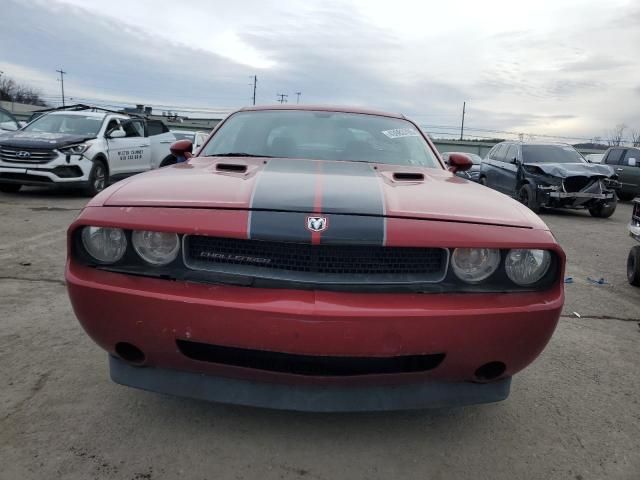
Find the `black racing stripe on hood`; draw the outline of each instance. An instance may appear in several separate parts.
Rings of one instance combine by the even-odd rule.
[[[327,227],[320,235],[320,244],[349,244],[384,245],[385,238],[384,198],[378,176],[371,164],[360,163],[286,159],[270,159],[258,177],[250,204],[248,238],[263,240],[277,240],[308,243],[312,242],[312,234],[307,228],[307,216],[323,216],[328,218]]]
[[[352,244],[383,245],[385,241],[386,222],[384,216],[385,212],[384,199],[378,175],[371,164],[351,162],[324,162],[323,167],[321,211],[329,216],[328,229],[321,233],[320,244]],[[335,212],[346,215],[330,215]],[[358,215],[347,215],[356,212]]]
[[[280,240],[307,243],[311,243],[311,233],[306,227],[307,213],[281,212],[285,210],[293,210],[299,212],[312,212],[314,203],[317,167],[317,162],[306,160],[282,159],[270,159],[258,176],[250,204],[251,211],[249,217],[248,238],[262,240]]]

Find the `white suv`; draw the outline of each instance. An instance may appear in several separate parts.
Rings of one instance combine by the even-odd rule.
[[[57,185],[82,186],[89,195],[95,195],[110,183],[128,176],[172,163],[173,157],[168,149],[176,138],[161,121],[132,118],[122,114],[92,107],[82,109],[53,111],[42,115],[18,131],[5,134],[0,139],[0,192],[16,192],[24,185],[52,186]]]

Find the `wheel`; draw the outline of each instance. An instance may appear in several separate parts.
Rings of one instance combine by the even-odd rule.
[[[540,213],[540,207],[538,203],[536,198],[535,191],[530,184],[524,184],[519,188],[517,199],[535,213]]]
[[[636,195],[633,193],[631,193],[617,192],[617,195],[620,200],[625,201],[630,201],[634,199]]]
[[[636,286],[640,286],[640,246],[634,246],[630,251],[628,256],[627,263],[627,274],[628,282],[632,285]]]
[[[611,216],[615,212],[617,205],[617,200],[615,196],[611,200],[605,201],[599,203],[595,206],[589,209],[590,214],[595,217],[600,218],[607,218]]]
[[[102,159],[93,160],[93,165],[89,174],[89,185],[86,187],[85,192],[88,196],[94,196],[106,188],[108,181],[108,171],[105,163]]]
[[[20,190],[22,186],[21,184],[5,183],[0,183],[0,192],[7,193],[16,193]]]
[[[174,155],[170,155],[164,159],[159,166],[159,168],[162,168],[167,166],[172,165],[177,163],[176,157],[172,156]]]

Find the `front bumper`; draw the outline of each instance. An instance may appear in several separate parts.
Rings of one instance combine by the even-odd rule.
[[[547,291],[504,294],[377,294],[265,289],[222,285],[207,285],[134,276],[96,270],[71,261],[67,265],[66,278],[70,297],[75,313],[88,334],[111,355],[116,355],[116,344],[124,342],[134,345],[145,353],[143,367],[128,367],[118,360],[111,361],[113,379],[117,382],[145,389],[225,402],[301,410],[355,410],[411,408],[490,402],[505,399],[509,392],[508,379],[533,361],[546,345],[556,326],[563,303],[563,290],[559,283]],[[199,360],[186,356],[176,344],[182,340],[233,347],[312,356],[387,357],[444,353],[445,359],[435,368],[420,372],[345,376],[318,376],[279,372]],[[485,386],[476,375],[477,368],[491,362],[502,362],[507,366],[501,376]]]
[[[510,391],[511,378],[504,378],[498,381],[486,384],[466,382],[462,383],[428,382],[407,385],[379,386],[373,385],[356,387],[339,385],[308,386],[293,386],[285,384],[267,383],[160,368],[142,368],[130,365],[111,355],[109,359],[111,379],[116,383],[149,391],[223,403],[266,408],[318,412],[378,411],[429,408],[458,407],[467,405],[497,402],[507,398]]]
[[[83,155],[65,155],[58,152],[58,156],[49,162],[40,164],[36,163],[24,163],[0,161],[0,182],[34,186],[69,185],[84,185],[88,184],[90,171],[93,163]],[[61,172],[70,172],[64,174]]]
[[[612,192],[604,193],[596,193],[574,192],[562,192],[554,191],[549,193],[549,197],[553,198],[564,199],[613,199],[616,194]]]
[[[640,241],[640,222],[639,222],[632,220],[627,226],[630,236],[635,239],[635,240]]]

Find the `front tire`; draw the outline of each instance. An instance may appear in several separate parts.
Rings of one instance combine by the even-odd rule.
[[[93,160],[93,165],[89,174],[89,185],[86,187],[85,192],[87,196],[94,196],[104,190],[108,184],[109,175],[106,164],[102,159]]]
[[[628,256],[627,265],[627,275],[628,281],[631,285],[636,286],[640,286],[640,246],[634,246],[630,251]]]
[[[528,207],[529,209],[535,213],[540,213],[540,206],[537,201],[535,191],[533,187],[529,184],[523,184],[518,191],[517,199],[524,205]]]
[[[636,195],[633,193],[628,193],[618,192],[617,195],[620,200],[625,201],[630,201],[634,199]]]
[[[22,186],[21,184],[5,183],[0,183],[0,192],[7,193],[16,193],[20,190]]]
[[[612,199],[606,202],[602,202],[593,207],[589,209],[590,214],[594,217],[599,218],[608,218],[612,216],[616,209],[617,205],[617,200],[615,196]]]

